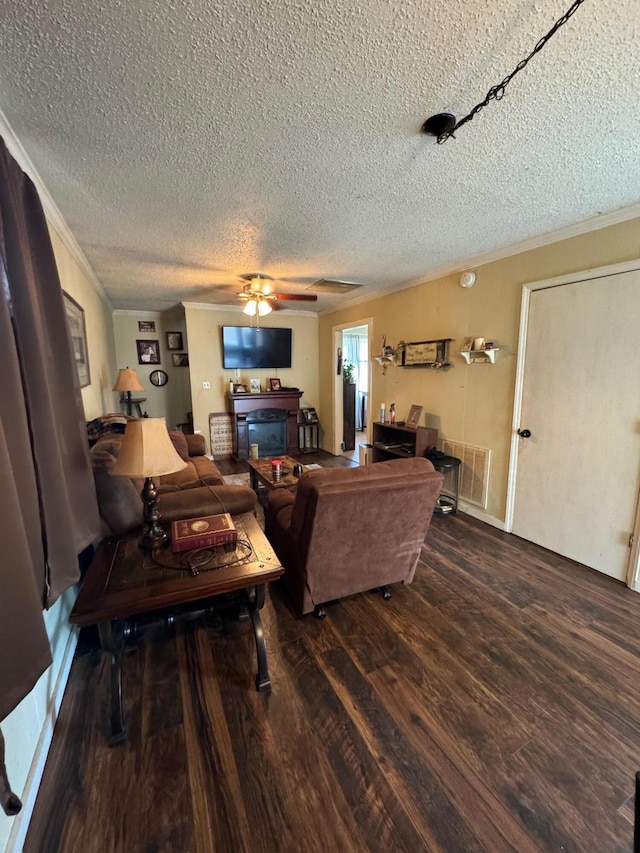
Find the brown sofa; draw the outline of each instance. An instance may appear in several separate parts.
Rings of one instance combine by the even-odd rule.
[[[265,515],[266,533],[285,569],[284,578],[295,607],[304,615],[315,609],[318,616],[324,615],[322,604],[345,596],[397,582],[411,583],[444,477],[425,458],[384,462],[352,469],[336,468],[309,471],[300,478],[295,495],[285,490],[275,490],[269,494]]]
[[[205,456],[206,446],[202,435],[185,435],[178,431],[168,431],[176,450],[187,463],[185,468],[175,473],[153,479],[158,489],[161,520],[165,522],[225,511],[235,514],[255,510],[256,495],[250,487],[226,485],[216,464]],[[109,433],[99,438],[90,450],[90,455],[103,531],[103,535],[122,534],[143,524],[143,510],[141,492],[144,480],[111,475],[124,435]]]

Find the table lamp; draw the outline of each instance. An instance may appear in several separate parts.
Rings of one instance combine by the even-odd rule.
[[[164,418],[141,418],[128,421],[118,457],[111,474],[133,477],[145,477],[145,482],[141,493],[144,509],[144,525],[143,535],[139,543],[141,548],[152,550],[166,544],[168,540],[167,533],[159,526],[160,515],[158,507],[158,493],[152,477],[172,473],[184,468],[188,465],[177,453],[170,439]]]
[[[127,415],[131,416],[132,412],[131,391],[140,392],[144,390],[137,376],[135,369],[127,368],[119,369],[117,378],[112,390],[126,393],[126,399]]]

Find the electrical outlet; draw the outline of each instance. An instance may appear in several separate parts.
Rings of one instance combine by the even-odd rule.
[[[202,386],[204,390],[210,390],[211,386],[211,385],[210,381],[203,381]]]

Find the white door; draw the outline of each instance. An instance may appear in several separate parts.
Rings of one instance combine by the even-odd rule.
[[[629,539],[633,529],[640,484],[640,271],[629,272],[532,291],[529,306],[520,429],[530,431],[530,437],[518,438],[518,456],[512,531],[516,534],[622,581],[625,580],[629,558]]]

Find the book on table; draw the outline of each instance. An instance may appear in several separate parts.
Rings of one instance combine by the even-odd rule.
[[[208,547],[233,544],[237,541],[237,531],[229,513],[218,514],[176,521],[171,523],[171,548],[174,553]]]

